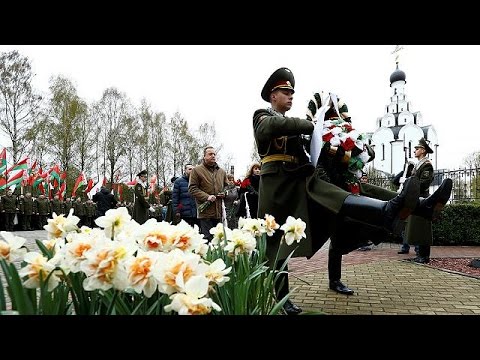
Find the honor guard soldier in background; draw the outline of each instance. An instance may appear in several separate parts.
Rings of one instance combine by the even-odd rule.
[[[1,198],[3,210],[3,212],[5,215],[5,223],[6,231],[14,231],[14,221],[15,215],[18,210],[17,205],[17,197],[13,195],[12,189],[7,189],[6,194]]]
[[[148,203],[147,186],[148,188],[147,177],[147,172],[148,171],[144,170],[137,174],[138,179],[135,188],[135,199],[133,215],[133,219],[140,224],[144,223],[148,220],[149,216],[148,212],[151,205]]]
[[[422,263],[428,263],[430,258],[430,249],[433,242],[432,226],[432,222],[422,217],[413,214],[408,217],[405,230],[405,236],[409,245],[418,245],[418,255],[414,260],[415,262]],[[429,193],[429,188],[434,178],[433,165],[426,155],[433,153],[433,151],[425,139],[421,138],[415,148],[414,154],[418,161],[418,163],[413,167],[412,176],[418,178],[420,182],[420,195],[423,197],[428,197]]]

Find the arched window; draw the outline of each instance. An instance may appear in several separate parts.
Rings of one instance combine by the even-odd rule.
[[[385,144],[382,144],[382,160],[385,160]]]

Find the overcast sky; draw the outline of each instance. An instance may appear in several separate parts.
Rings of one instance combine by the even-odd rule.
[[[243,175],[248,166],[253,145],[252,116],[255,110],[270,105],[261,99],[260,92],[265,82],[275,69],[285,66],[292,70],[296,81],[293,107],[286,115],[304,117],[306,107],[312,94],[321,90],[335,93],[347,103],[354,126],[361,132],[375,132],[376,119],[384,115],[391,93],[389,78],[395,68],[394,45],[282,46],[255,45],[209,46],[196,46],[178,45],[174,46],[152,45],[115,46],[101,45],[46,46],[42,45],[28,46],[0,45],[0,52],[15,50],[30,58],[35,75],[34,86],[46,94],[50,76],[61,74],[73,81],[80,97],[89,102],[99,100],[107,87],[115,87],[124,92],[137,107],[145,97],[155,111],[163,111],[169,119],[178,110],[193,129],[203,122],[215,122],[217,133],[225,148],[220,155],[233,154],[236,177]],[[476,114],[476,106],[479,100],[480,68],[480,45],[464,46],[404,45],[399,57],[400,67],[406,74],[406,95],[411,104],[411,112],[422,112],[425,125],[433,125],[439,135],[438,168],[459,168],[466,156],[480,149],[479,133],[480,119]]]

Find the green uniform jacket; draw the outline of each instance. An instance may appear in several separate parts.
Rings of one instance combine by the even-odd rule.
[[[29,215],[36,213],[36,205],[32,197],[26,198],[28,197],[24,197],[20,204],[20,211],[22,214]]]
[[[285,154],[297,157],[300,162],[296,163],[277,161],[262,163],[259,191],[259,200],[258,217],[262,218],[267,214],[274,216],[276,221],[280,226],[285,223],[288,216],[299,218],[306,223],[306,238],[289,246],[281,239],[284,233],[278,229],[273,236],[267,238],[267,255],[271,263],[274,260],[278,250],[278,259],[285,259],[294,250],[293,257],[311,257],[328,239],[330,232],[329,215],[326,209],[338,213],[348,193],[336,186],[319,179],[315,175],[311,176],[314,169],[307,156],[303,146],[305,142],[299,135],[312,133],[314,126],[310,121],[298,118],[274,115],[265,109],[255,111],[253,119],[254,135],[260,157],[275,154]]]
[[[414,215],[410,215],[407,219],[405,230],[406,239],[410,245],[430,245],[433,243],[432,222],[422,217]],[[434,178],[433,167],[430,161],[426,160],[423,164],[420,165],[418,169],[414,169],[412,175],[416,177],[420,180],[420,195],[426,198],[429,194],[429,188]]]
[[[82,202],[78,202],[76,200],[73,204],[74,211],[74,215],[78,217],[82,217],[86,215],[86,213],[85,204]]]
[[[72,202],[70,201],[65,201],[64,203],[63,212],[67,217],[69,213],[69,212],[72,207]]]
[[[5,212],[6,213],[16,213],[17,205],[17,200],[16,196],[12,195],[4,195],[1,200],[3,205],[3,209]]]
[[[63,202],[59,200],[53,199],[51,202],[51,209],[52,213],[55,212],[57,216],[63,214]]]
[[[133,218],[137,223],[142,224],[146,222],[149,218],[148,214],[148,210],[150,206],[145,198],[147,195],[147,189],[138,182],[135,186],[135,201],[134,205]]]
[[[49,201],[45,198],[42,199],[38,198],[34,201],[36,201],[36,205],[35,207],[39,215],[43,215],[46,216],[50,214],[50,205]]]

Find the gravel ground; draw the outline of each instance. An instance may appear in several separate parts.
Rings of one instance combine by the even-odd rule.
[[[480,268],[476,268],[471,266],[473,258],[433,258],[435,259],[430,259],[429,266],[441,269],[458,272],[459,273],[471,275],[480,278]]]

